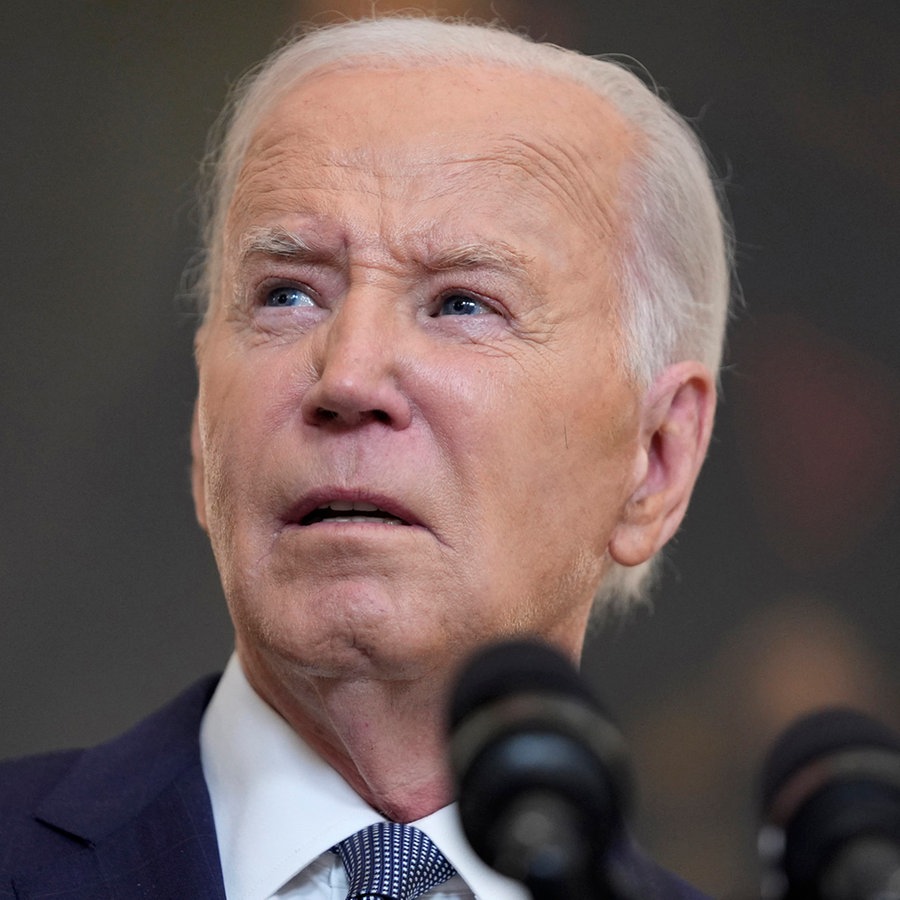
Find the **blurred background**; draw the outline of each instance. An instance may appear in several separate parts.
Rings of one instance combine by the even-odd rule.
[[[635,830],[654,856],[718,898],[752,898],[757,878],[754,851],[756,783],[761,757],[780,730],[802,710],[843,701],[873,712],[896,727],[900,718],[900,353],[900,3],[672,3],[667,0],[475,0],[402,6],[498,18],[533,35],[592,53],[623,53],[645,65],[678,110],[696,124],[725,183],[738,237],[738,273],[745,301],[735,314],[714,443],[687,521],[670,553],[653,603],[597,629],[589,644],[584,669],[628,735],[641,784]],[[196,247],[195,172],[229,84],[299,22],[370,13],[372,3],[197,0],[34,0],[6,4],[0,36],[1,283],[5,294],[0,359],[2,541],[0,545],[0,757],[96,741],[113,735],[228,658],[231,634],[208,545],[194,522],[188,486],[188,432],[194,388],[191,354],[193,315],[179,293],[182,272]]]

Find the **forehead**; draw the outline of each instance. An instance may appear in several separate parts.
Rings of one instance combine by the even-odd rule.
[[[588,88],[557,76],[490,65],[451,65],[378,68],[359,64],[351,68],[314,73],[283,93],[264,113],[250,143],[230,206],[229,223],[233,238],[247,223],[293,212],[309,203],[313,193],[322,201],[345,190],[376,197],[385,204],[443,203],[448,215],[502,219],[512,208],[521,221],[575,231],[595,242],[611,236],[616,230],[621,169],[631,146],[631,134],[614,108]]]

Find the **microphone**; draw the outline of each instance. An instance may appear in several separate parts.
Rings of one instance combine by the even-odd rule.
[[[853,710],[836,708],[819,711],[797,721],[777,740],[763,768],[763,823],[759,836],[759,852],[763,870],[762,894],[765,900],[900,900],[900,738],[884,724]]]
[[[462,827],[473,849],[493,869],[526,885],[535,900],[618,900],[634,895],[608,852],[622,828],[632,792],[632,781],[621,734],[605,715],[572,664],[557,651],[538,641],[522,640],[493,645],[478,653],[459,679],[450,704],[450,761],[456,778]]]

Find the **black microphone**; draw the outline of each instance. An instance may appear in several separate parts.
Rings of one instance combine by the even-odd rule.
[[[633,893],[608,851],[621,831],[633,788],[622,735],[604,714],[572,664],[557,651],[537,641],[515,641],[491,646],[477,654],[459,680],[450,707],[450,758],[457,782],[459,811],[464,832],[473,849],[493,869],[526,885],[535,900],[622,900]]]
[[[847,709],[826,709],[801,718],[783,734],[768,756],[763,772],[763,824],[759,836],[759,851],[763,869],[762,893],[765,900],[900,900],[900,738],[885,725],[861,713]]]

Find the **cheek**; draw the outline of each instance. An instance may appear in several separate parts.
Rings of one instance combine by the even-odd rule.
[[[260,451],[265,445],[265,406],[256,390],[251,393],[249,386],[254,381],[241,377],[234,366],[218,365],[211,361],[201,371],[199,402],[199,422],[206,482],[207,507],[211,518],[210,525],[213,539],[229,526],[237,508],[246,502],[251,482],[258,471]]]
[[[269,438],[297,413],[300,388],[296,372],[291,371],[289,355],[269,352],[267,358],[236,349],[219,353],[205,361],[201,369],[200,392],[201,425],[206,445],[214,457],[222,459],[232,455],[238,457],[230,461],[236,466],[247,465],[246,456],[255,454],[263,450]]]
[[[526,525],[535,540],[534,552],[550,560],[555,554],[567,558],[580,554],[582,560],[604,558],[609,538],[631,493],[631,474],[637,449],[638,421],[636,405],[630,390],[605,390],[601,384],[576,384],[522,411],[522,426],[509,436],[508,473],[498,472],[498,476],[513,480],[504,487],[512,502],[506,510],[508,526],[516,531]]]

